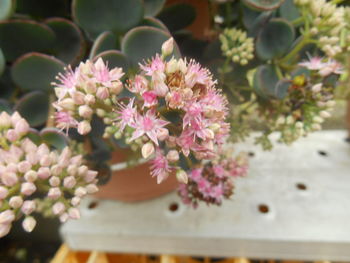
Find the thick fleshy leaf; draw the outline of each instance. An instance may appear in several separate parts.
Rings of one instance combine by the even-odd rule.
[[[42,143],[42,139],[38,130],[33,128],[30,128],[27,134],[27,136],[31,141],[37,145],[40,145]]]
[[[161,13],[157,16],[167,27],[171,32],[179,30],[184,28],[192,24],[194,21],[196,17],[196,12],[193,6],[189,4],[184,3],[180,3],[178,4],[174,4],[163,9]]]
[[[6,66],[1,76],[0,77],[0,98],[7,99],[9,99],[10,100],[18,90],[13,82],[12,76],[11,75],[11,71],[9,66]]]
[[[49,104],[49,99],[48,94],[40,91],[36,91],[28,93],[19,100],[17,102],[14,109],[20,113],[22,117],[26,119],[30,125],[30,126],[35,127],[45,124],[48,118]]]
[[[28,52],[36,51],[41,52],[45,52],[49,51],[53,44],[55,39],[55,35],[53,31],[47,26],[36,22],[31,20],[11,20],[9,21],[4,21],[0,22],[0,45],[7,61],[13,61],[18,57]]]
[[[17,4],[16,8],[16,12],[22,14],[27,14],[33,17],[37,18],[58,17],[56,16],[65,17],[69,17],[69,9],[70,7],[69,0],[29,0],[31,1],[25,0],[16,0]]]
[[[252,37],[256,37],[262,27],[266,25],[267,21],[272,17],[272,11],[259,12],[251,9],[244,6],[242,6],[243,16],[243,21],[244,25],[246,28],[249,36]]]
[[[165,2],[165,0],[144,0],[144,10],[145,16],[154,16],[158,14],[163,7]]]
[[[105,31],[110,31],[116,34],[122,34],[138,24],[142,20],[143,14],[143,6],[141,0],[106,0],[102,1],[98,0],[73,0],[72,5],[73,18],[82,28],[88,32],[91,37],[96,38],[101,33]]]
[[[52,88],[51,84],[54,80],[58,73],[63,71],[64,63],[54,57],[38,53],[29,53],[19,58],[14,64],[12,68],[12,76],[14,81],[18,86],[24,90],[39,90],[48,91]]]
[[[0,99],[0,114],[3,111],[5,111],[9,113],[12,113],[12,108],[9,102],[3,99]]]
[[[79,28],[73,23],[69,20],[62,18],[52,18],[45,21],[46,24],[54,31],[56,36],[56,40],[54,44],[54,53],[57,58],[68,64],[73,64],[77,61],[81,59],[84,55],[86,45],[82,34]]]
[[[163,30],[157,29],[152,27],[142,26],[143,27],[138,27],[131,30],[125,35],[122,41],[122,51],[128,58],[134,66],[146,59],[150,58],[157,53],[161,53],[161,47],[163,43],[171,37],[171,35]],[[180,57],[180,52],[178,47],[174,42],[174,57]]]
[[[275,91],[275,87],[279,79],[273,66],[271,65],[262,65],[257,68],[257,69],[255,73],[253,83],[253,87],[257,93],[259,95],[264,98],[273,97],[274,97]]]
[[[282,99],[285,98],[288,92],[288,89],[291,87],[292,83],[290,80],[283,79],[278,81],[275,87],[274,93],[274,97],[278,99]]]
[[[163,22],[162,23],[159,19],[152,17],[145,17],[140,24],[140,26],[149,26],[164,30],[164,31],[169,32],[168,28],[165,26]]]
[[[96,39],[94,42],[90,52],[89,58],[91,59],[93,58],[102,52],[109,50],[112,50],[117,49],[117,38],[115,34],[109,31],[107,31],[102,33],[96,38]]]
[[[0,47],[0,77],[5,69],[5,64],[6,64],[4,56],[2,51]]]
[[[42,141],[51,146],[59,150],[61,150],[68,145],[68,141],[69,141],[68,137],[61,131],[55,128],[49,127],[51,128],[43,128],[45,129],[41,130],[40,135],[42,139]]]
[[[287,20],[279,18],[271,19],[268,24],[263,27],[258,36],[256,43],[256,50],[258,57],[264,60],[272,59],[273,58],[280,57],[288,51],[293,42],[295,38],[295,33],[294,28]]]
[[[0,20],[4,20],[10,17],[12,14],[15,8],[15,0],[0,0]]]
[[[125,73],[126,71],[127,73],[129,66],[129,64],[127,58],[122,52],[115,50],[109,50],[101,53],[97,56],[94,59],[95,62],[98,58],[102,58],[104,62],[107,62],[110,69],[117,67],[121,67]]]
[[[285,0],[243,0],[243,3],[247,5],[249,7],[256,10],[265,11],[277,9],[284,1]]]
[[[279,13],[281,17],[286,19],[290,21],[292,21],[300,17],[300,14],[298,9],[295,5],[293,0],[285,0],[283,4],[281,5],[279,9]]]

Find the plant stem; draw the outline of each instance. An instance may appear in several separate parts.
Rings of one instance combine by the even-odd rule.
[[[310,38],[309,40],[308,35],[304,35],[300,42],[296,45],[292,51],[287,54],[287,55],[278,61],[279,63],[283,63],[287,62],[298,54],[299,51],[308,43],[310,43]]]

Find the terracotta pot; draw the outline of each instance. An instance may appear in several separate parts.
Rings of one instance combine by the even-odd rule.
[[[147,200],[155,198],[173,191],[177,188],[178,184],[175,176],[169,176],[165,181],[160,184],[157,184],[156,179],[151,177],[148,163],[123,170],[114,172],[109,182],[105,185],[99,187],[99,192],[95,196],[102,199],[108,199],[129,202],[133,202]],[[116,163],[125,161],[125,151],[117,151],[113,153],[112,162],[110,163]]]

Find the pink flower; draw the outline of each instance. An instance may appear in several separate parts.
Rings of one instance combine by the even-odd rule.
[[[210,73],[206,68],[202,68],[200,64],[195,62],[194,60],[191,60],[188,66],[187,72],[185,76],[185,82],[188,87],[193,88],[196,83],[204,85],[208,87],[209,87],[213,86],[216,82],[212,80],[211,74]]]
[[[171,168],[169,165],[168,161],[164,155],[162,154],[161,150],[158,149],[156,153],[156,156],[154,160],[152,160],[151,165],[151,173],[152,177],[157,177],[157,183],[159,184],[163,181],[168,177],[171,170]]]
[[[203,147],[202,147],[195,142],[195,139],[192,133],[187,130],[184,130],[181,135],[177,138],[176,142],[182,149],[183,154],[186,156],[188,156],[190,152],[190,150],[195,151],[199,151],[203,150]]]
[[[142,94],[143,101],[144,99],[144,105],[142,106],[147,107],[151,107],[157,104],[158,103],[157,96],[155,93],[156,92],[151,91],[147,91]]]
[[[311,70],[320,70],[324,65],[323,61],[322,63],[323,58],[319,57],[310,57],[309,55],[309,61],[304,61],[300,63],[299,64],[299,65],[307,68]]]
[[[218,185],[217,185],[213,187],[211,187],[210,192],[210,194],[209,195],[214,198],[217,199],[218,202],[220,202],[223,196],[224,192],[223,186],[220,184]]]
[[[133,106],[134,100],[136,98],[132,98],[126,106],[125,105],[121,103],[119,104],[120,110],[116,112],[120,115],[117,118],[118,124],[121,132],[125,129],[126,125],[131,126],[135,125],[135,117],[137,113],[136,111],[136,107]]]
[[[73,71],[70,65],[67,69],[66,67],[65,70],[64,74],[60,73],[58,74],[57,78],[59,81],[59,83],[53,83],[51,84],[58,86],[55,90],[57,96],[59,100],[63,99],[66,95],[67,93],[71,95],[76,91],[76,86],[78,82],[79,73],[77,70]]]
[[[136,115],[135,124],[134,122],[133,126],[136,130],[133,132],[131,140],[134,140],[140,137],[145,134],[157,145],[158,145],[158,141],[157,137],[158,135],[159,129],[167,125],[169,122],[156,118],[155,114],[153,110],[148,110],[144,116],[140,115],[141,114]]]
[[[68,112],[60,111],[59,111],[55,113],[55,117],[56,127],[62,130],[66,130],[67,135],[68,133],[69,128],[76,128],[78,125],[78,121],[73,118]]]
[[[213,168],[213,170],[216,176],[219,176],[217,177],[222,178],[225,174],[225,170],[222,165],[214,165]]]
[[[110,71],[109,72],[108,65],[103,62],[102,58],[99,58],[95,63],[92,69],[93,73],[93,75],[96,81],[102,83],[106,86],[109,87],[112,85],[111,81],[119,81],[120,78],[124,75],[121,68],[115,68]]]
[[[190,177],[193,181],[197,182],[202,178],[202,174],[201,176],[203,169],[201,168],[195,168],[197,169],[193,169],[190,174]]]
[[[134,93],[141,94],[147,90],[148,82],[146,78],[140,75],[136,75],[133,80],[128,87],[129,90]]]
[[[146,75],[151,76],[156,72],[164,72],[165,68],[165,64],[161,58],[160,57],[158,53],[149,63],[145,65],[139,64],[141,69],[145,72]]]
[[[334,74],[340,74],[344,73],[342,64],[334,60],[328,60],[330,61],[326,62],[322,68],[320,68],[319,73],[322,76],[327,76],[333,73]]]

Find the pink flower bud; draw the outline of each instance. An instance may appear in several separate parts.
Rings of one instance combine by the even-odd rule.
[[[17,165],[14,163],[9,163],[6,168],[7,173],[8,172],[17,173]]]
[[[6,172],[1,175],[1,179],[2,183],[6,186],[13,186],[18,182],[18,178],[16,174],[12,172]]]
[[[74,219],[79,219],[80,217],[80,211],[76,208],[69,208],[68,212],[69,218]]]
[[[99,87],[97,90],[96,94],[97,98],[102,99],[100,100],[104,100],[108,98],[109,97],[109,93],[108,88],[104,87]]]
[[[41,157],[40,161],[40,165],[44,167],[47,167],[51,165],[51,160],[50,155],[45,155]]]
[[[37,155],[36,156],[36,152],[32,151],[34,152],[28,152],[26,156],[25,155],[25,159],[33,165],[36,165],[39,161],[39,159]]]
[[[25,138],[22,143],[21,146],[21,147],[24,151],[28,153],[29,152],[35,152],[37,151],[37,147],[32,141],[27,138]]]
[[[56,164],[52,166],[50,170],[52,175],[55,176],[59,176],[62,172],[62,167],[57,164]]]
[[[46,167],[42,167],[38,170],[37,174],[40,179],[44,179],[44,180],[50,177],[51,174],[50,169],[51,168]]]
[[[19,139],[19,135],[17,133],[14,129],[11,129],[7,131],[6,135],[6,139],[10,141],[10,142],[14,142]]]
[[[2,200],[6,198],[8,194],[8,189],[3,186],[0,186],[0,200]]]
[[[73,99],[69,98],[66,98],[62,100],[57,102],[57,105],[62,108],[69,111],[73,111],[75,108],[75,104]]]
[[[113,94],[117,95],[120,94],[123,89],[123,86],[121,82],[119,80],[118,82],[114,82],[110,88],[110,92]]]
[[[15,220],[15,215],[13,211],[8,209],[9,210],[6,210],[0,213],[0,224],[9,224]]]
[[[91,105],[95,103],[96,99],[95,98],[92,94],[87,94],[84,99],[84,100],[87,105]]]
[[[86,189],[83,187],[78,187],[75,191],[75,196],[80,197],[80,198],[86,195],[87,193]]]
[[[15,130],[18,135],[21,136],[26,135],[24,134],[28,133],[30,127],[26,120],[22,118],[22,119],[17,122],[15,126]]]
[[[11,224],[0,224],[0,238],[4,237],[5,236],[9,233],[11,228]]]
[[[62,167],[67,167],[69,164],[71,156],[71,149],[70,151],[69,147],[65,147],[61,153],[58,159],[58,165]]]
[[[9,205],[14,209],[20,208],[22,206],[23,202],[23,198],[20,196],[15,196],[11,197],[9,201]]]
[[[22,118],[18,112],[17,111],[15,112],[11,115],[11,120],[13,128],[19,120],[20,121]]]
[[[49,184],[53,187],[58,187],[60,183],[60,181],[59,177],[55,176],[52,176],[49,180]]]
[[[69,189],[74,187],[76,184],[76,180],[74,176],[67,176],[69,177],[65,177],[63,183],[64,187],[69,188]]]
[[[173,52],[174,43],[174,39],[172,38],[169,39],[163,43],[161,49],[162,51],[162,55],[165,57],[169,55]]]
[[[36,208],[36,206],[35,201],[31,200],[26,200],[25,202],[24,200],[22,207],[21,206],[21,211],[26,215],[28,215],[32,213]]]
[[[81,155],[77,155],[75,156],[70,159],[70,163],[78,166],[81,165],[83,158],[83,156]]]
[[[147,142],[149,143],[144,144],[141,150],[143,158],[147,158],[153,154],[155,150],[154,146],[152,142]]]
[[[93,113],[92,109],[88,106],[87,105],[83,105],[79,107],[78,110],[80,116],[84,118],[88,118],[87,119],[91,118],[91,117]]]
[[[76,196],[71,199],[71,204],[74,206],[76,206],[80,204],[81,198],[80,198]]]
[[[39,158],[41,158],[46,155],[49,155],[50,153],[50,151],[46,144],[41,144],[37,149],[37,155],[41,157]]]
[[[160,141],[163,141],[167,139],[169,135],[169,133],[168,129],[164,128],[161,128],[158,130],[157,137]]]
[[[78,175],[80,176],[84,176],[88,171],[88,167],[85,165],[83,165],[79,167],[78,170]]]
[[[11,126],[11,118],[7,112],[3,111],[0,115],[0,127],[3,128],[7,128]]]
[[[78,133],[82,135],[84,135],[88,134],[91,130],[91,126],[89,122],[87,121],[81,121],[80,123],[79,121],[78,128]]]
[[[169,162],[175,162],[179,160],[179,154],[177,150],[170,150],[167,155],[166,157]]]
[[[169,147],[171,147],[171,148],[176,146],[176,138],[173,136],[169,136],[166,141],[166,145]]]
[[[27,232],[32,232],[36,225],[36,221],[33,217],[29,216],[27,217],[23,220],[22,225],[23,229]]]
[[[48,195],[47,195],[49,198],[54,200],[59,198],[61,195],[61,190],[57,187],[53,187],[55,188],[50,188],[48,192]]]
[[[72,98],[75,104],[80,105],[84,104],[84,100],[85,96],[84,93],[77,91],[75,91],[74,93],[73,91]]]
[[[88,170],[84,178],[87,183],[89,183],[93,181],[93,179],[94,181],[98,173],[97,172],[92,170]]]
[[[176,176],[177,180],[181,183],[187,184],[188,182],[188,177],[187,173],[183,170],[178,170],[176,174]]]
[[[30,170],[32,166],[30,162],[26,161],[23,161],[19,163],[17,167],[18,171],[21,173],[25,173]]]
[[[154,81],[154,92],[160,97],[165,97],[169,90],[166,84],[162,81],[158,82],[157,80],[155,83]]]
[[[61,223],[65,223],[68,219],[69,217],[67,213],[63,213],[59,218]]]
[[[99,189],[98,188],[96,185],[97,184],[90,184],[86,186],[86,190],[88,194],[93,194],[97,192],[98,192]]]
[[[77,172],[78,169],[76,165],[69,165],[67,169],[67,173],[72,176],[75,176]]]
[[[28,196],[32,194],[36,191],[36,187],[35,184],[34,184],[30,182],[24,182],[26,183],[22,183],[21,188],[21,193]]]
[[[38,177],[37,172],[36,172],[32,170],[31,170],[27,172],[26,172],[24,176],[25,180],[29,182],[34,182],[37,178]]]
[[[58,215],[62,214],[65,210],[66,209],[64,204],[61,202],[57,202],[53,205],[52,210],[53,214]]]

